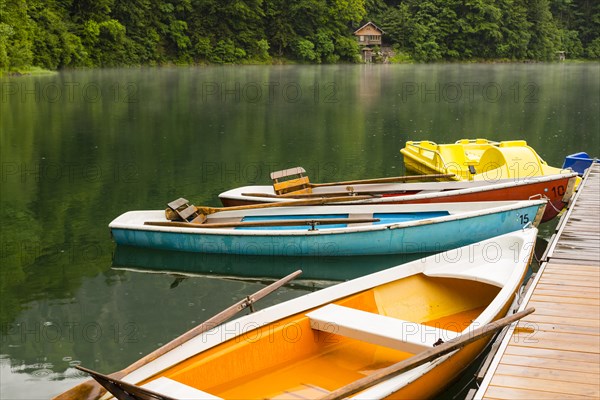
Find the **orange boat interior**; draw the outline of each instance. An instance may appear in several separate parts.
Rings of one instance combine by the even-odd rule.
[[[246,333],[228,340],[213,348],[198,354],[168,369],[146,381],[163,376],[222,398],[288,398],[295,396],[311,398],[343,386],[399,361],[411,357],[412,353],[336,334],[334,326],[319,330],[311,328],[308,310],[261,327],[253,325],[234,327]],[[456,332],[460,332],[469,326],[495,297],[501,288],[479,282],[447,278],[434,278],[418,274],[353,295],[335,302],[342,306]]]

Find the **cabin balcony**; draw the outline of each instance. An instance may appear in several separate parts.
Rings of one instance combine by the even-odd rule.
[[[358,39],[359,44],[363,46],[378,45],[380,46],[382,43],[381,36],[369,37],[371,36],[359,36]]]

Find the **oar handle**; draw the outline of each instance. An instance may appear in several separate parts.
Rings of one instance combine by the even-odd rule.
[[[534,312],[535,308],[529,308],[522,311],[500,319],[469,332],[463,334],[438,346],[422,352],[416,355],[373,373],[366,377],[353,382],[336,390],[321,398],[320,400],[337,400],[345,398],[391,378],[433,360],[467,345],[480,339],[504,327],[513,323]]]

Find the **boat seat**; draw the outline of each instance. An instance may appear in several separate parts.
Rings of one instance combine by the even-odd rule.
[[[467,160],[465,154],[464,149],[462,145],[454,144],[444,145],[439,147],[439,153],[441,157],[440,161],[443,163],[443,167],[447,169],[446,173],[454,173],[458,170],[460,172],[463,167],[467,164]]]
[[[373,225],[380,221],[380,219],[376,218],[373,217],[373,213],[353,213],[348,215],[348,224],[352,223],[352,226],[364,226]],[[363,220],[366,222],[357,222],[353,223],[352,220]],[[370,219],[373,221],[368,221]]]
[[[471,280],[484,283],[502,288],[510,278],[513,270],[510,263],[505,260],[499,261],[491,268],[487,262],[477,263],[464,263],[459,267],[453,268],[450,273],[447,268],[444,268],[440,265],[434,265],[426,269],[424,273],[426,276],[458,279],[465,280]]]
[[[274,191],[276,195],[281,195],[290,193],[297,194],[307,194],[312,193],[309,176],[305,176],[306,171],[301,167],[295,167],[289,169],[273,172],[270,175],[273,182]],[[290,179],[281,181],[284,178],[288,178],[290,177],[294,177]]]
[[[198,213],[198,209],[194,205],[190,205],[188,200],[184,198],[180,198],[167,204],[170,211],[171,209],[171,213],[167,213],[167,218],[171,220],[181,219],[184,222],[190,222],[199,223],[203,222],[203,217]]]
[[[210,394],[187,385],[165,377],[161,377],[141,386],[143,388],[151,391],[155,393],[179,400],[217,400],[222,398]]]
[[[333,304],[330,304],[306,314],[310,320],[311,328],[348,337],[410,353],[416,354],[431,348],[440,338],[445,342],[460,335],[460,333],[386,316]]]

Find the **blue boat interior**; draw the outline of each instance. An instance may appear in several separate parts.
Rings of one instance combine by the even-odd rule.
[[[373,213],[372,218],[380,220],[372,224],[379,225],[390,224],[441,217],[449,215],[448,211],[437,211],[433,212],[392,213]],[[331,219],[347,219],[353,217],[348,214],[300,214],[298,215],[255,216],[247,216],[242,219],[243,222],[282,221],[291,221],[295,220],[312,221],[320,221],[324,222]],[[257,227],[236,227],[235,230],[308,230],[312,227],[307,223],[303,224],[299,223],[299,225],[271,226]],[[317,227],[320,230],[324,229],[343,228],[350,224],[337,224],[318,224]],[[359,216],[364,218],[364,215]]]
[[[594,161],[587,153],[583,152],[572,154],[565,157],[562,168],[567,169],[569,168],[576,172],[581,176],[584,174],[586,169],[589,168]]]

